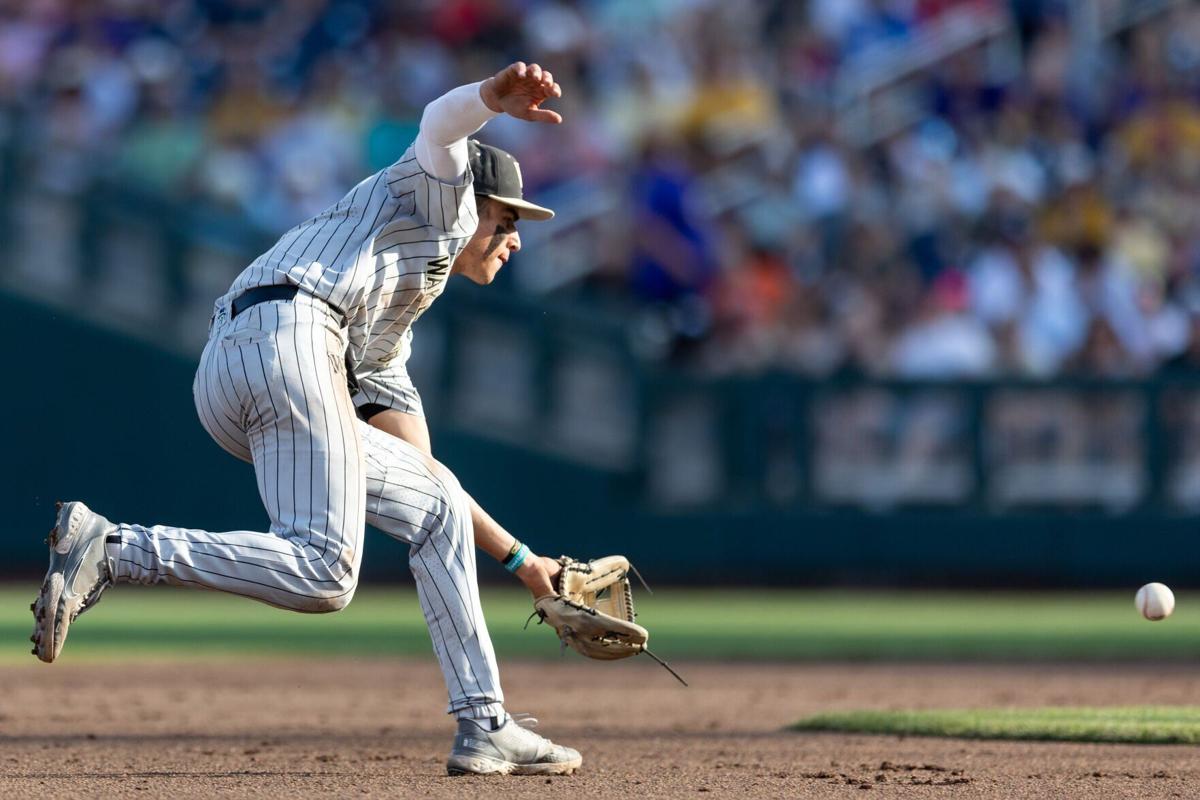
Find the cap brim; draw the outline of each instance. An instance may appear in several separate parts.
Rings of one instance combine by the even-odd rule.
[[[544,221],[552,219],[556,214],[553,210],[531,203],[520,198],[515,198],[496,195],[483,195],[496,201],[520,210],[520,218],[536,221]]]

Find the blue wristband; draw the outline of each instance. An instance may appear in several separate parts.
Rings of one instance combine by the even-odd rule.
[[[504,565],[507,571],[514,573],[522,566],[526,559],[530,555],[530,551],[527,545],[522,544],[520,548],[514,556]]]

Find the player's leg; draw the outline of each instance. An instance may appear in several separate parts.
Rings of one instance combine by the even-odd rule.
[[[271,521],[270,531],[211,532],[167,526],[121,525],[115,577],[119,581],[150,583],[164,582],[222,590],[301,612],[337,611],[349,602],[357,582],[364,525],[365,479],[355,413],[345,383],[342,363],[343,339],[322,306],[288,302],[263,304],[250,308],[211,339],[197,376],[196,395],[202,421],[217,441],[230,450],[238,444],[240,429],[254,465],[260,494]]]
[[[467,496],[452,473],[404,441],[362,422],[358,429],[363,440],[367,483],[367,521],[410,546],[409,564],[416,583],[419,598],[450,695],[449,713],[481,719],[503,715],[503,700],[496,659],[482,610],[476,573],[476,558]]]
[[[271,302],[254,307],[214,332],[202,358],[196,386],[202,421],[225,448],[253,459],[263,501],[271,518],[270,531],[211,532],[170,526],[113,525],[78,502],[64,507],[52,537],[51,565],[35,606],[35,652],[43,661],[55,660],[72,619],[92,604],[110,582],[168,583],[227,591],[289,609],[311,612],[337,611],[349,602],[357,580],[364,523],[365,481],[355,415],[341,369],[344,341],[327,313],[316,306]]]
[[[416,580],[418,594],[450,696],[449,711],[458,718],[458,729],[447,765],[449,774],[569,774],[583,762],[579,753],[535,734],[505,712],[495,656],[482,611],[477,580],[474,541],[468,496],[450,471],[404,441],[364,423],[360,428],[364,443],[367,480],[367,519],[375,526],[410,545],[410,567]]]

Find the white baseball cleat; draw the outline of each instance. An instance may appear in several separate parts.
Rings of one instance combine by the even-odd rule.
[[[113,583],[113,570],[105,551],[105,537],[118,529],[105,518],[92,512],[81,502],[59,503],[56,523],[47,540],[50,550],[50,565],[37,599],[30,607],[34,614],[35,624],[31,640],[35,646],[32,653],[46,663],[53,662],[60,653],[70,625],[80,614],[97,603],[102,592]]]
[[[570,775],[581,766],[582,760],[580,753],[570,748],[555,744],[522,725],[536,725],[536,719],[529,718],[519,721],[508,715],[505,721],[497,730],[488,730],[489,720],[460,719],[452,751],[447,764],[447,774],[454,776],[469,774]]]

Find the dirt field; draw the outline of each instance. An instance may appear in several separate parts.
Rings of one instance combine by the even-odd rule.
[[[35,665],[0,669],[0,797],[203,797],[362,796],[462,798],[500,792],[504,797],[597,796],[607,787],[630,797],[977,797],[1004,798],[1194,797],[1200,782],[1200,752],[1196,748],[983,742],[910,738],[798,734],[781,731],[788,722],[817,711],[843,708],[894,708],[993,705],[1195,703],[1200,689],[1200,671],[1181,666],[749,665],[678,664],[693,686],[685,690],[649,661],[592,665],[570,656],[562,662],[508,664],[505,674],[509,710],[535,712],[542,720],[539,732],[582,750],[585,766],[572,778],[448,778],[442,772],[451,737],[440,677],[431,661],[268,661],[245,664]],[[612,707],[612,722],[595,727],[571,716]]]

